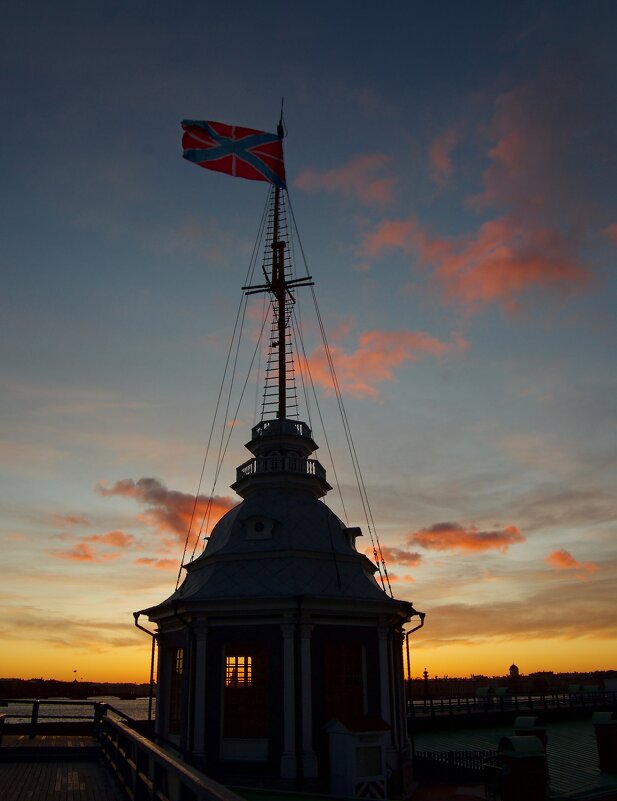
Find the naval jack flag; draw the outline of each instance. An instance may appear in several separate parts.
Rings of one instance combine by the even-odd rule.
[[[183,120],[182,125],[184,132],[182,142],[184,158],[204,168],[252,180],[267,181],[278,187],[285,188],[285,171],[283,157],[282,136],[248,128],[209,121]]]

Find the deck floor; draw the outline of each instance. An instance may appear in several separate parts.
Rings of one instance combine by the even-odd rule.
[[[98,740],[94,737],[83,735],[39,735],[32,737],[26,734],[10,735],[5,734],[2,739],[2,748],[15,747],[33,748],[50,747],[73,747],[77,748],[86,747],[94,747],[98,745]]]
[[[3,801],[121,801],[121,796],[115,786],[111,777],[99,762],[44,762],[17,762],[0,764],[0,796]]]
[[[2,740],[3,759],[0,763],[0,801],[122,801],[121,796],[105,767],[94,758],[90,759],[85,750],[98,747],[98,739],[83,735],[38,735],[32,738],[28,734],[5,735]],[[24,757],[12,761],[10,752],[18,749]],[[49,749],[62,749],[63,757],[58,757]],[[35,755],[39,749],[43,749],[40,760]],[[73,748],[76,754],[70,756]]]

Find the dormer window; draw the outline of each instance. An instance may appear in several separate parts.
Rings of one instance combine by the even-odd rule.
[[[343,529],[343,532],[350,546],[356,550],[355,541],[357,537],[362,536],[362,533],[360,527],[348,527]]]
[[[243,524],[247,540],[261,540],[270,539],[276,522],[275,520],[262,516],[251,516],[243,520]]]

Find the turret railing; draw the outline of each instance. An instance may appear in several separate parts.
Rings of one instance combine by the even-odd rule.
[[[237,468],[236,481],[238,482],[246,478],[257,474],[286,472],[316,477],[326,481],[326,469],[316,460],[303,458],[298,456],[282,455],[271,455],[266,457],[258,457],[249,460]]]
[[[252,428],[252,437],[255,439],[264,436],[293,435],[311,438],[312,434],[311,430],[307,424],[301,421],[286,419],[276,419],[272,420],[263,420]]]

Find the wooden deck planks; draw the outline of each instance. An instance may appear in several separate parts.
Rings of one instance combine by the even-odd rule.
[[[98,742],[96,738],[85,735],[74,735],[70,736],[62,735],[38,735],[32,738],[25,734],[13,735],[7,735],[5,734],[2,741],[2,747],[15,747],[36,748],[59,747],[73,747],[77,748],[97,746]]]
[[[0,796],[3,801],[121,801],[121,796],[112,779],[103,766],[97,762],[17,762],[0,764]]]

